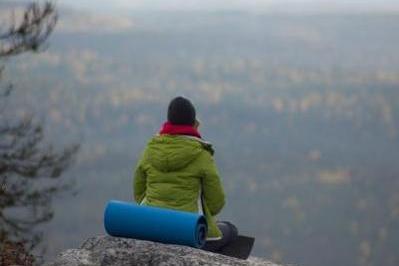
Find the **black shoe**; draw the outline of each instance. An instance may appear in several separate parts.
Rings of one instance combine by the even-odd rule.
[[[238,230],[236,226],[230,222],[228,221],[218,221],[217,224],[218,226],[221,230],[224,235],[223,238],[227,237],[226,238],[226,242],[228,243],[232,242],[236,240],[238,236]]]

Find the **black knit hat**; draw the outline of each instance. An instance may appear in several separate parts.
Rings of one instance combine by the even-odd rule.
[[[195,123],[196,116],[196,112],[194,107],[192,103],[187,99],[183,97],[180,96],[175,98],[169,104],[167,117],[168,121],[169,122],[176,125],[194,125]]]

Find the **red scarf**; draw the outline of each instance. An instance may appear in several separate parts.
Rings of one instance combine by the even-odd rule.
[[[201,138],[201,136],[197,129],[192,126],[188,125],[175,125],[169,122],[165,122],[162,127],[159,133],[159,134],[178,135],[187,135],[196,137]]]

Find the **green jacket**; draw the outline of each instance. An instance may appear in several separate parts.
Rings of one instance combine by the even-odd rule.
[[[221,210],[225,203],[225,195],[213,157],[213,151],[211,145],[200,140],[194,137],[179,135],[157,135],[150,140],[145,150],[136,167],[134,179],[134,195],[136,202],[147,205],[174,209],[179,210],[204,214],[208,224],[208,229],[207,240],[219,239],[222,235],[216,224],[215,217]]]

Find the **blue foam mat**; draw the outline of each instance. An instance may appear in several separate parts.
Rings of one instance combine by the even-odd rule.
[[[205,244],[207,228],[206,220],[203,216],[198,214],[167,209],[134,204],[115,200],[112,200],[107,203],[104,214],[104,226],[107,233],[112,236],[121,237],[132,238],[159,242],[173,244],[185,245],[200,248]]]

